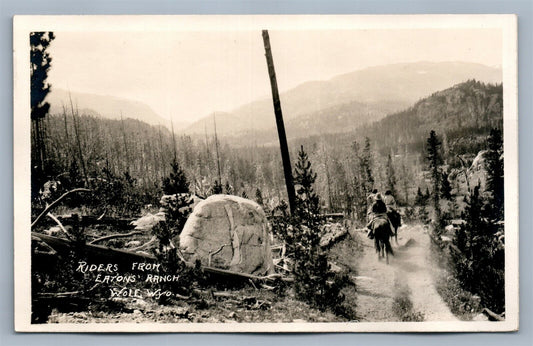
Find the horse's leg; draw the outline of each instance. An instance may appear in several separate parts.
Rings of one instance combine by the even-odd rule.
[[[394,234],[395,240],[396,245],[398,245],[398,238],[397,236],[398,232],[397,234],[398,230],[398,226],[397,228],[396,226]]]

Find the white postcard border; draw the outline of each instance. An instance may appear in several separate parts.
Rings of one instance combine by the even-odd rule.
[[[517,86],[517,19],[515,15],[289,15],[277,16],[253,15],[155,16],[14,16],[14,213],[15,330],[29,332],[285,332],[449,332],[484,331],[489,332],[517,330],[519,313],[518,248],[518,129]],[[180,324],[134,323],[30,324],[31,307],[30,214],[30,103],[29,32],[34,31],[177,31],[229,30],[242,30],[379,29],[497,28],[503,29],[503,66],[504,104],[505,202],[506,320],[501,322],[370,322],[348,323],[250,323],[226,324],[200,323]]]

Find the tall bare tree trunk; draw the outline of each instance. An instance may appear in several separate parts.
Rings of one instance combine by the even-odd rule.
[[[71,109],[76,139],[78,152],[82,170],[86,186],[89,187],[89,183],[86,165],[85,162],[83,155],[80,138],[79,128],[79,124],[77,120],[78,117],[77,110],[75,112],[73,105],[72,99],[70,93],[69,94],[69,98]]]
[[[262,33],[268,70],[269,74],[273,99],[274,110],[275,114],[281,153],[283,163],[284,173],[289,203],[290,212],[293,213],[295,210],[295,193],[290,158],[286,136],[279,95],[276,77],[270,44],[269,35],[267,30],[263,30]]]
[[[216,126],[215,113],[213,113],[214,131],[215,140],[216,156],[217,166],[218,180],[220,184],[222,184],[221,177],[221,171],[220,164],[219,151],[218,144],[217,131]]]

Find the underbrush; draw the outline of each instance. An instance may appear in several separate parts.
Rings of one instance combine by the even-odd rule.
[[[434,255],[433,259],[439,270],[435,277],[435,285],[438,293],[453,314],[461,320],[466,321],[470,321],[475,316],[481,312],[480,297],[463,289],[460,281],[452,274],[453,270],[448,246],[444,243],[440,241],[431,241],[431,250]]]
[[[345,322],[347,320],[330,312],[324,312],[296,299],[290,295],[280,296],[272,291],[245,286],[221,291],[209,291],[202,297],[186,300],[175,300],[172,305],[161,305],[153,299],[140,300],[124,299],[124,307],[120,310],[111,311],[106,309],[99,310],[93,309],[75,312],[53,310],[49,319],[49,323],[100,323],[125,322],[188,323],[263,323],[326,322]],[[222,295],[214,297],[213,293]]]
[[[474,316],[481,312],[479,296],[474,295],[462,289],[459,281],[451,275],[444,272],[437,278],[436,287],[437,291],[451,311],[455,315],[460,319],[466,321],[472,320]]]

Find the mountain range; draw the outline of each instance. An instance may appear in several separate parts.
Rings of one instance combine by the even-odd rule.
[[[457,62],[417,62],[372,67],[337,76],[327,81],[309,81],[280,94],[281,104],[288,137],[292,138],[307,135],[350,131],[364,124],[382,119],[387,115],[407,108],[419,100],[437,91],[445,89],[462,82],[473,79],[487,83],[501,83],[502,77],[501,69],[473,63]],[[220,136],[236,137],[250,135],[254,136],[265,131],[275,133],[275,120],[272,99],[268,97],[244,105],[230,112],[215,112],[217,132]],[[191,124],[184,132],[188,134],[202,134],[206,131],[211,134],[214,128],[213,114]]]
[[[119,119],[122,117],[136,119],[155,126],[162,125],[170,129],[171,125],[169,120],[162,117],[147,105],[141,102],[129,99],[111,96],[77,92],[72,92],[61,89],[53,88],[45,100],[51,104],[50,114],[61,114],[64,106],[70,115],[70,102],[71,98],[73,107],[78,109],[79,113],[88,115],[99,116],[108,119]],[[175,129],[179,130],[189,125],[189,123],[173,123]]]
[[[282,108],[288,139],[311,135],[352,131],[359,127],[379,120],[390,114],[405,110],[424,97],[462,82],[473,79],[487,83],[501,83],[502,79],[501,69],[473,63],[459,62],[416,62],[371,67],[337,76],[329,80],[306,82],[280,94]],[[229,112],[214,112],[193,123],[173,123],[175,131],[190,135],[213,134],[215,120],[218,135],[222,138],[227,137],[237,144],[240,138],[250,138],[257,142],[268,143],[276,139],[276,129],[274,113],[271,97],[267,97],[243,105]],[[80,113],[98,116],[109,119],[132,118],[154,125],[163,125],[170,129],[170,122],[156,113],[147,105],[138,101],[111,96],[74,92],[53,88],[46,100],[51,104],[51,114],[61,114],[64,105],[68,110],[70,106],[70,97]]]

